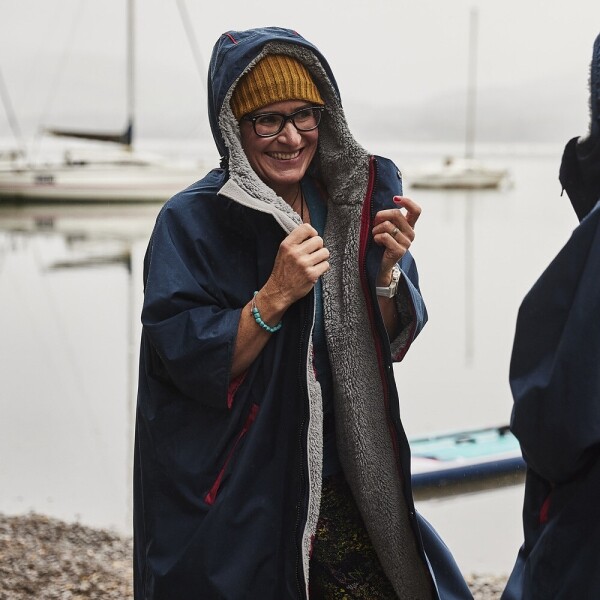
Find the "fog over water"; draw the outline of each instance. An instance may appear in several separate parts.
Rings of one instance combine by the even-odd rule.
[[[496,3],[479,0],[422,0],[418,2],[375,0],[370,2],[305,0],[300,7],[269,0],[254,6],[240,0],[230,0],[225,11],[222,4],[183,0],[179,2],[137,1],[135,24],[135,92],[137,134],[198,141],[210,135],[206,115],[206,71],[212,47],[219,35],[228,30],[276,24],[296,30],[319,46],[331,64],[338,81],[351,124],[367,135],[407,140],[456,141],[463,138],[467,87],[470,9],[478,9],[477,63],[478,139],[492,142],[559,141],[572,132],[586,129],[587,75],[593,41],[600,30],[600,4],[595,0],[506,0]],[[0,70],[26,140],[30,142],[41,126],[120,128],[126,122],[126,3],[122,0],[106,0],[101,3],[78,0],[5,0],[0,7]],[[0,107],[0,138],[11,133],[4,112]],[[189,16],[187,32],[181,17]]]

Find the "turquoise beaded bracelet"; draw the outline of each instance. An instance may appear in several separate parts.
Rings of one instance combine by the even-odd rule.
[[[260,327],[271,334],[277,332],[282,327],[282,323],[280,322],[276,325],[272,327],[265,323],[261,317],[260,313],[256,305],[255,298],[259,291],[255,291],[252,300],[252,306],[251,311],[256,322]]]

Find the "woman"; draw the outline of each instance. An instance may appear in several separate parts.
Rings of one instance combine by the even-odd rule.
[[[450,555],[429,526],[415,514],[410,485],[410,455],[400,420],[392,360],[400,360],[426,321],[413,260],[408,252],[420,210],[414,202],[401,196],[401,174],[389,160],[368,155],[353,139],[346,124],[335,79],[325,59],[314,46],[294,32],[276,27],[223,34],[216,44],[209,68],[209,117],[223,165],[169,201],[159,215],[146,257],[135,471],[135,598],[168,599],[409,598],[458,598],[471,597]]]

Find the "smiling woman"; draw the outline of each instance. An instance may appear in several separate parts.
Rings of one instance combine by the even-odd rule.
[[[318,139],[318,130],[310,107],[304,107],[302,101],[291,100],[270,104],[262,108],[265,112],[242,120],[240,126],[243,148],[253,169],[260,178],[275,191],[300,215],[303,210],[305,201],[300,192],[300,183],[313,159],[316,151]],[[309,129],[298,129],[296,122],[296,115],[305,115],[310,111],[309,125]],[[272,130],[276,131],[268,136],[263,133]],[[300,204],[296,203],[300,196]]]
[[[243,117],[240,123],[243,147],[251,166],[259,177],[289,203],[294,210],[303,216],[304,210],[304,199],[300,193],[300,182],[304,176],[315,154],[318,140],[318,125],[320,121],[320,107],[305,106],[305,102],[294,100],[270,104],[261,108],[261,114]],[[300,204],[296,203],[300,195]]]
[[[242,146],[251,166],[258,176],[299,214],[304,215],[304,198],[300,191],[300,183],[313,159],[317,148],[320,113],[317,108],[322,108],[324,103],[318,90],[305,67],[294,58],[284,55],[267,55],[239,80],[231,99],[232,112],[240,124]],[[260,112],[253,114],[259,108]]]
[[[410,485],[410,451],[400,420],[392,361],[402,359],[427,320],[410,249],[421,208],[403,195],[399,169],[388,159],[367,154],[349,132],[336,83],[328,63],[315,46],[290,29],[266,28],[222,34],[215,46],[209,70],[209,116],[222,165],[166,203],[157,220],[146,256],[134,485],[135,592],[138,599],[207,599],[321,599],[337,597],[379,599],[471,598],[470,593],[448,550],[415,510]]]

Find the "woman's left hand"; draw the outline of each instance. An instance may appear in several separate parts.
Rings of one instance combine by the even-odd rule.
[[[399,208],[380,210],[375,216],[372,232],[375,243],[384,247],[384,252],[379,271],[377,285],[384,286],[390,285],[392,269],[408,250],[415,236],[414,227],[421,213],[421,207],[410,199],[402,196],[395,196],[393,200]]]

